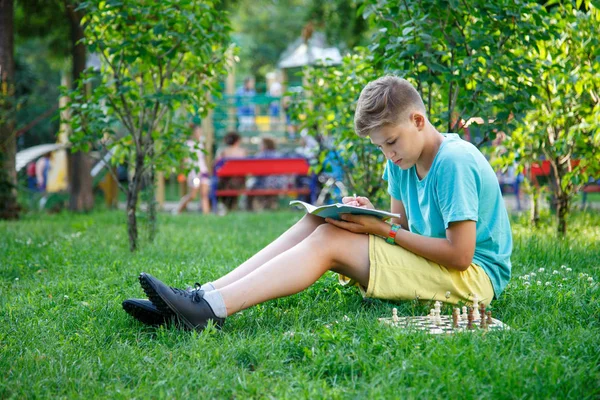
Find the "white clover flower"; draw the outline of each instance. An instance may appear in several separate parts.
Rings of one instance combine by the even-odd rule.
[[[564,278],[561,280],[566,281],[568,280],[568,278]]]
[[[573,270],[570,268],[566,268],[567,273],[568,272],[571,272]]]
[[[69,296],[68,295],[64,295],[65,300],[66,299],[69,299]]]
[[[564,286],[562,284],[558,284],[558,287],[561,288]]]
[[[565,269],[568,267],[565,265],[561,265],[560,269],[561,267],[561,269]]]
[[[559,271],[557,270],[553,270],[552,274],[553,272],[554,276],[555,274],[559,274]]]
[[[525,286],[529,286],[531,283],[527,281],[525,282],[524,283]]]
[[[542,282],[538,280],[536,283],[538,286],[542,285]]]
[[[545,282],[545,286],[550,286],[551,284],[551,282],[547,282],[549,281]]]
[[[531,272],[530,275],[530,276],[534,277],[532,276],[536,276],[536,273],[535,272]]]
[[[594,281],[593,277],[589,277],[587,280],[590,282],[593,282]]]
[[[18,276],[16,279],[15,277],[15,281],[19,281],[19,280]]]
[[[540,272],[540,273],[545,271],[545,269],[544,268],[540,268],[539,267],[538,272]]]

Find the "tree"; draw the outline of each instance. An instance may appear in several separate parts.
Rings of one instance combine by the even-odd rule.
[[[229,45],[227,14],[217,9],[213,1],[177,0],[165,0],[161,2],[148,2],[136,0],[109,0],[102,2],[84,2],[77,11],[85,12],[84,23],[85,43],[91,52],[98,53],[102,61],[102,68],[99,77],[89,70],[77,82],[77,88],[69,93],[73,132],[71,141],[77,148],[86,149],[99,145],[115,153],[113,160],[128,162],[133,175],[127,187],[120,187],[127,195],[127,216],[130,251],[136,250],[138,235],[136,213],[139,194],[144,176],[156,170],[178,165],[189,152],[184,142],[189,134],[189,113],[205,114],[212,105],[208,94],[219,95],[219,77],[225,74]],[[89,83],[95,88],[87,98],[82,88]]]
[[[79,79],[85,68],[86,60],[86,50],[84,44],[79,44],[83,36],[81,24],[82,12],[76,8],[80,2],[76,0],[18,0],[17,17],[17,25],[20,36],[27,37],[46,37],[57,57],[64,57],[71,56],[71,64],[70,83],[74,82]],[[91,160],[88,155],[80,151],[74,151],[69,154],[69,187],[70,197],[69,208],[73,211],[90,211],[94,204],[91,174]]]
[[[75,148],[70,154],[68,163],[69,179],[69,189],[70,195],[69,208],[73,211],[88,211],[93,208],[94,202],[91,174],[91,160],[87,154]],[[86,67],[86,48],[83,41],[84,37],[82,24],[83,12],[83,8],[76,8],[76,4],[68,0],[65,0],[65,6],[70,28],[70,38],[72,57],[72,82],[79,82]],[[86,91],[84,87],[80,87],[82,97],[86,95]]]
[[[514,126],[509,117],[511,113],[519,119],[527,108],[530,87],[523,84],[523,79],[534,74],[531,60],[525,57],[523,49],[534,44],[542,38],[547,37],[542,6],[519,0],[477,0],[468,2],[460,1],[434,0],[406,1],[366,0],[362,7],[363,14],[378,28],[370,47],[376,62],[387,72],[402,76],[413,82],[422,96],[433,124],[442,127],[448,132],[457,132],[462,126],[462,122],[477,116],[483,125],[483,135],[475,144],[480,146],[494,138],[497,131],[506,130]]]
[[[0,0],[0,218],[5,219],[18,218],[18,208],[16,198],[16,171],[15,167],[16,143],[14,129],[14,35],[13,27],[14,9],[13,0]]]
[[[526,55],[535,66],[536,76],[526,82],[532,88],[531,108],[526,114],[524,122],[511,136],[507,144],[510,151],[503,157],[506,163],[514,159],[534,161],[544,159],[548,161],[551,167],[550,188],[556,210],[558,236],[564,236],[567,232],[567,219],[573,197],[590,178],[600,176],[600,74],[600,39],[589,32],[597,32],[600,21],[600,10],[586,0],[575,5],[568,2],[556,4],[547,18],[554,34],[547,40],[538,41],[535,46],[528,48]],[[582,2],[586,11],[578,11]]]

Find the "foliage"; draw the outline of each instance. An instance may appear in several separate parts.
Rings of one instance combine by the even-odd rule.
[[[526,56],[536,72],[536,76],[526,80],[531,89],[531,108],[527,113],[523,123],[511,135],[506,145],[509,151],[503,155],[504,164],[511,163],[516,159],[520,160],[522,167],[542,159],[549,160],[551,167],[551,177],[550,186],[557,210],[557,228],[559,235],[567,234],[566,219],[572,199],[590,178],[600,178],[600,74],[600,38],[589,33],[597,29],[600,19],[600,10],[585,1],[587,11],[579,11],[568,1],[553,8],[548,21],[553,30],[553,36],[547,40],[541,40],[526,50]]]
[[[96,212],[89,214],[26,215],[21,222],[0,222],[0,372],[0,398],[182,398],[186,397],[231,398],[599,398],[600,286],[600,213],[572,214],[573,239],[557,243],[548,229],[533,232],[525,221],[514,220],[513,278],[503,296],[492,304],[494,315],[513,329],[504,333],[450,335],[446,337],[402,333],[377,323],[377,318],[390,315],[392,307],[397,307],[400,315],[426,315],[428,304],[402,303],[362,299],[356,288],[340,288],[335,274],[328,273],[310,288],[296,295],[255,306],[227,319],[222,331],[209,330],[199,334],[172,329],[143,327],[121,310],[120,302],[126,298],[144,296],[135,276],[144,270],[178,287],[216,279],[255,253],[301,217],[301,213],[232,213],[224,217],[192,215],[181,218],[163,215],[155,246],[143,246],[134,258],[129,254],[126,235],[119,226],[119,212]]]
[[[232,24],[235,28],[234,38],[240,49],[240,62],[239,69],[242,74],[261,75],[275,68],[280,56],[287,46],[299,37],[306,22],[307,15],[306,0],[280,1],[261,1],[259,7],[256,0],[241,0],[231,8],[232,18]]]
[[[15,25],[15,33],[17,40],[40,39],[46,44],[47,58],[53,62],[63,64],[65,59],[69,57],[71,53],[70,38],[71,33],[66,8],[72,0],[15,0],[15,13],[14,17]]]
[[[524,84],[524,80],[534,76],[533,62],[524,55],[524,49],[533,45],[542,38],[547,37],[543,9],[540,5],[520,0],[479,0],[467,2],[461,1],[433,0],[407,1],[366,0],[362,8],[364,17],[370,19],[372,24],[378,28],[370,47],[376,62],[387,72],[404,77],[415,84],[425,103],[432,123],[448,132],[457,132],[464,121],[479,117],[485,134],[475,144],[480,145],[494,138],[496,130],[506,130],[509,124],[509,116],[512,112],[518,119],[527,108],[530,86]]]
[[[300,37],[303,29],[308,23],[312,23],[315,30],[325,32],[328,43],[345,49],[352,48],[363,41],[366,25],[361,16],[356,13],[357,6],[354,1],[340,0],[294,0],[290,1],[272,0],[241,0],[229,6],[232,14],[232,24],[235,28],[234,36],[240,48],[240,62],[239,69],[242,74],[262,75],[275,68],[279,59],[288,46]]]
[[[384,155],[366,139],[359,138],[354,131],[354,116],[355,104],[362,89],[367,83],[377,77],[376,71],[372,66],[371,60],[366,56],[366,50],[357,48],[355,54],[344,56],[342,65],[332,68],[312,67],[305,69],[304,95],[295,97],[292,111],[301,124],[300,128],[305,129],[322,143],[319,165],[323,166],[326,159],[334,149],[337,162],[344,170],[344,180],[350,192],[355,192],[370,198],[373,203],[380,205],[386,204],[387,192],[381,178],[385,161]]]
[[[137,231],[135,211],[144,174],[178,165],[189,152],[183,141],[190,135],[189,113],[204,115],[212,105],[209,95],[218,95],[218,78],[225,73],[229,46],[227,14],[217,10],[213,1],[171,0],[156,2],[141,2],[134,0],[114,0],[98,2],[82,2],[78,10],[84,12],[85,43],[91,52],[99,54],[103,64],[99,75],[89,70],[77,83],[77,88],[69,93],[71,100],[67,107],[71,110],[73,131],[71,140],[75,147],[84,150],[99,144],[106,150],[114,151],[113,162],[128,162],[133,175],[127,188],[127,210],[131,250],[136,249]],[[88,98],[85,88],[89,83],[94,87]]]
[[[15,62],[15,90],[18,103],[15,117],[19,148],[25,148],[40,144],[54,142],[59,128],[58,114],[58,103],[60,80],[60,70],[64,68],[58,66],[50,60],[53,56],[49,48],[49,41],[44,38],[34,38],[20,41],[16,47]],[[23,133],[19,132],[22,128],[31,128]],[[45,114],[45,118],[39,119]]]
[[[312,0],[309,6],[309,20],[314,22],[316,29],[325,32],[328,42],[339,47],[343,50],[349,49],[366,44],[366,37],[365,33],[368,27],[366,22],[358,12],[360,2],[355,0]]]

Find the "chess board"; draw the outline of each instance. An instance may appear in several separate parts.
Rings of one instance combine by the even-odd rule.
[[[379,318],[380,322],[409,332],[420,331],[431,334],[451,334],[459,332],[473,332],[507,330],[511,327],[496,319],[492,318],[492,324],[487,325],[487,329],[480,328],[478,320],[473,323],[473,329],[467,329],[468,320],[458,320],[458,328],[453,328],[452,316],[441,315],[441,324],[437,325],[433,321],[429,316],[414,316],[416,317],[407,316],[403,317],[399,316],[397,322],[394,322],[392,318]]]

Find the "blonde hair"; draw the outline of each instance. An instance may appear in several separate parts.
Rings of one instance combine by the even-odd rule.
[[[405,79],[390,75],[382,77],[368,83],[363,89],[359,97],[356,108],[354,120],[355,132],[362,137],[367,137],[373,131],[389,125],[397,125],[408,117],[410,113],[416,110],[422,112],[425,116],[425,107],[420,95],[414,87]]]

